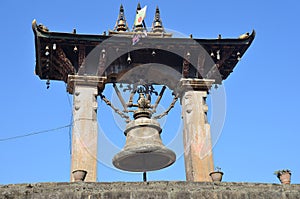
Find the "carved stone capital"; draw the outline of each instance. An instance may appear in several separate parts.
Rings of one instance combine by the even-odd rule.
[[[105,84],[107,78],[105,77],[94,76],[80,75],[69,75],[68,78],[68,83],[67,81],[68,87],[67,85],[67,90],[70,94],[74,94],[74,86],[77,85],[84,86],[97,87],[100,92],[99,93],[104,90]]]
[[[187,78],[182,78],[180,81],[180,86],[183,92],[184,91],[194,90],[201,91],[208,91],[211,87],[215,80],[211,79],[205,79]]]

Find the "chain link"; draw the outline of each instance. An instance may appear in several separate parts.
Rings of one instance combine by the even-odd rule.
[[[112,104],[103,94],[100,94],[101,99],[109,106],[118,114],[123,118],[127,120],[125,120],[128,124],[130,121],[130,120],[129,116],[124,113],[114,106]]]
[[[121,111],[117,108],[102,94],[100,94],[101,99],[109,106],[118,114],[120,115],[120,117],[125,119],[126,123],[129,123],[131,121],[129,116],[125,114],[125,113]],[[173,107],[174,109],[175,104],[178,100],[179,99],[179,95],[178,94],[174,94],[173,93],[174,97],[171,104],[170,105],[167,110],[160,114],[153,117],[155,119],[160,119],[167,115],[170,111]]]
[[[179,96],[178,94],[174,94],[174,97],[171,104],[170,105],[167,110],[160,114],[153,117],[155,119],[160,119],[165,116],[166,116],[175,105],[175,104],[177,101],[179,97]]]

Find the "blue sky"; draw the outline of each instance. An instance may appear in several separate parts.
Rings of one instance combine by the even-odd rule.
[[[300,2],[295,0],[281,1],[239,1],[235,0],[221,1],[141,1],[141,6],[148,5],[146,24],[151,25],[156,5],[160,7],[162,20],[165,27],[188,35],[192,33],[195,38],[216,38],[219,33],[224,37],[236,38],[242,33],[256,30],[257,36],[253,43],[224,84],[226,92],[226,118],[222,132],[213,149],[215,166],[221,167],[225,174],[224,181],[241,182],[255,182],[278,183],[273,171],[287,168],[292,170],[292,183],[300,183],[299,138],[299,127],[300,97],[298,83],[300,42],[297,35],[300,31],[299,20]],[[33,18],[47,26],[51,31],[70,32],[76,27],[78,33],[100,34],[114,27],[120,4],[124,5],[126,16],[130,27],[132,27],[137,1],[57,1],[30,1],[2,0],[0,10],[1,29],[0,34],[1,47],[0,52],[2,77],[0,81],[1,100],[0,107],[1,126],[0,131],[0,139],[63,126],[70,124],[72,96],[67,94],[64,82],[51,82],[51,88],[47,91],[45,83],[34,74],[35,61],[34,40],[31,24]],[[0,169],[1,173],[0,184],[31,182],[69,181],[70,160],[69,127],[60,130],[28,137],[6,141],[0,141]],[[121,147],[125,140],[123,134],[112,119],[111,111],[99,100],[99,124],[101,129]],[[124,173],[99,163],[98,168],[98,181],[141,181],[141,174]],[[186,180],[182,156],[174,165],[166,169],[148,174],[148,180]],[[178,103],[166,121],[163,134],[164,143],[171,140],[178,128],[174,128],[174,123],[180,123],[180,107]]]

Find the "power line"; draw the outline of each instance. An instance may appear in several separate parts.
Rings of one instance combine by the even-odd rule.
[[[0,142],[4,142],[5,141],[17,139],[31,136],[39,134],[47,133],[53,131],[55,131],[66,128],[69,128],[69,145],[70,145],[69,147],[71,152],[71,130],[73,123],[72,125],[73,121],[72,122],[73,118],[72,110],[71,113],[70,124],[63,126],[51,129],[49,129],[41,131],[25,134],[17,136],[16,136],[5,138],[0,139]],[[68,102],[70,107],[72,107],[71,101],[68,95],[67,96]],[[66,87],[67,89],[67,85],[65,85]]]
[[[70,131],[72,126],[73,126],[75,122],[85,120],[90,120],[94,121],[94,119],[86,118],[81,118],[76,120],[75,120],[70,123],[70,124],[63,126],[51,129],[43,130],[44,131],[39,131],[31,133],[21,135],[17,136],[16,136],[5,138],[0,139],[0,142],[3,142],[4,141],[16,139],[26,137],[39,134],[47,133],[52,131],[56,131],[62,129],[70,127],[69,128],[69,136],[71,136],[71,131]],[[72,116],[71,118],[73,118]]]
[[[62,129],[67,128],[71,126],[72,126],[72,124],[68,124],[68,125],[63,126],[51,129],[49,129],[41,131],[30,133],[17,136],[10,137],[6,138],[0,139],[0,142],[4,142],[5,141],[17,139],[26,137],[35,135],[40,134],[46,133],[59,130]]]

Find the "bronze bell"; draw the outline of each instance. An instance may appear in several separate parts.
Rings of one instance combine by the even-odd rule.
[[[157,170],[167,167],[174,163],[176,159],[175,153],[171,150],[164,146],[161,140],[160,134],[162,130],[157,120],[151,118],[151,113],[147,110],[137,110],[134,114],[134,120],[127,124],[124,134],[126,135],[126,143],[122,151],[115,155],[113,159],[113,165],[118,168],[122,170],[130,171],[135,172],[143,172]]]

